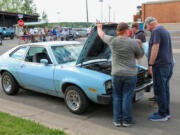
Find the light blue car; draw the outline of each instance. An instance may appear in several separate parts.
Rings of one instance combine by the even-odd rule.
[[[101,41],[97,35],[96,26],[87,40],[84,46],[80,43],[76,41],[64,41],[48,42],[27,44],[18,46],[10,50],[1,56],[0,57],[0,73],[2,77],[1,81],[4,92],[9,95],[14,95],[18,93],[19,88],[27,89],[40,92],[59,97],[64,98],[66,105],[71,112],[79,114],[84,112],[87,108],[90,101],[100,104],[112,104],[112,95],[111,74],[110,76],[111,68],[111,54],[109,48],[105,43]],[[152,85],[152,79],[148,76],[147,69],[141,66],[137,66],[138,72],[138,76],[137,87],[135,92],[134,100],[138,100],[143,97],[143,92],[149,90]],[[107,34],[113,35],[115,33],[115,29],[116,25],[104,25],[104,32],[111,32]]]

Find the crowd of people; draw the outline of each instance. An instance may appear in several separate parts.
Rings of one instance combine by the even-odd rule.
[[[122,126],[127,127],[131,126],[134,122],[132,114],[132,101],[133,95],[136,85],[137,76],[136,65],[136,59],[141,59],[143,55],[143,50],[142,43],[147,42],[144,33],[139,28],[138,23],[133,23],[131,27],[132,35],[129,35],[129,26],[123,22],[118,24],[117,29],[117,36],[113,36],[107,35],[103,32],[101,23],[97,23],[98,35],[103,41],[108,44],[111,50],[112,54],[112,69],[111,73],[112,77],[113,101],[113,114],[114,120],[113,122],[116,127]],[[158,110],[148,117],[151,121],[166,121],[171,118],[170,111],[170,93],[169,82],[173,73],[173,69],[174,63],[172,50],[171,39],[169,32],[162,26],[158,22],[155,17],[147,17],[144,24],[146,30],[151,32],[149,43],[149,49],[147,57],[148,57],[148,72],[150,76],[152,76],[153,80],[154,98],[158,106]]]
[[[44,42],[48,40],[53,41],[60,39],[61,40],[68,40],[70,36],[73,40],[74,39],[77,37],[77,34],[75,30],[71,28],[67,28],[55,27],[51,29],[45,28],[38,28],[34,27],[36,28],[26,28],[18,30],[17,30],[16,34],[20,40],[24,40],[26,42],[36,42],[40,41]]]

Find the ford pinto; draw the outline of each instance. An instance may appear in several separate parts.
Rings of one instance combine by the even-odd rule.
[[[20,88],[31,90],[55,96],[59,97],[64,98],[67,108],[72,112],[78,114],[82,113],[87,110],[90,100],[98,104],[112,104],[112,98],[111,69],[111,52],[107,44],[106,44],[98,37],[97,32],[97,28],[95,27],[89,36],[84,45],[76,41],[61,41],[32,43],[28,44],[20,45],[12,49],[0,56],[0,67],[1,81],[2,87],[5,93],[9,95],[13,95],[17,94]],[[134,100],[136,101],[142,98],[144,91],[149,91],[153,83],[151,78],[148,75],[147,69],[143,66],[137,65],[138,74],[137,77],[137,83],[134,96]],[[116,35],[116,28],[117,24],[109,24],[103,26],[103,30],[106,34],[111,35]]]

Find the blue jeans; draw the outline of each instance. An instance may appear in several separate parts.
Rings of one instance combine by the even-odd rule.
[[[163,116],[170,115],[170,111],[169,109],[170,103],[170,99],[169,82],[171,77],[173,73],[173,65],[167,65],[169,66],[154,67],[152,68],[153,74],[153,82],[154,92],[156,99],[158,103],[158,111],[161,116]]]
[[[113,96],[113,108],[114,122],[120,123],[122,122],[131,123],[133,119],[132,116],[132,99],[134,94],[134,90],[136,86],[136,84],[137,76],[114,76],[113,74],[112,78],[112,82]]]

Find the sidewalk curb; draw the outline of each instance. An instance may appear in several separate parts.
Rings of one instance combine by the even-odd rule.
[[[79,119],[74,117],[68,117],[64,115],[51,112],[40,109],[30,106],[21,103],[17,103],[4,99],[0,99],[0,111],[8,113],[12,115],[26,119],[31,120],[46,126],[47,127],[54,129],[58,129],[62,130],[66,133],[70,135],[101,135],[99,134],[108,135],[112,134],[115,135],[119,134],[124,135],[128,135],[130,134],[119,130],[114,130],[114,128],[110,127],[105,127],[89,121],[88,122],[87,118],[83,119]]]

